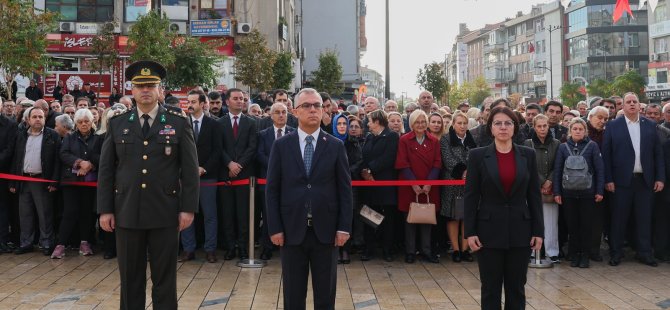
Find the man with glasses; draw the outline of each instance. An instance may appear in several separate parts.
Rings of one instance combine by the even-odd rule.
[[[2,115],[10,119],[15,120],[15,109],[16,105],[14,101],[10,100],[8,100],[3,102],[2,107]]]
[[[286,90],[281,89],[277,89],[273,94],[274,103],[280,103],[284,104],[287,108],[288,113],[287,118],[287,125],[293,128],[296,128],[298,124],[298,120],[296,116],[291,113],[290,105],[291,105],[290,99],[288,94]],[[273,125],[273,121],[271,117],[267,117],[260,120],[258,127],[259,131],[270,127]]]
[[[260,131],[258,135],[258,144],[257,159],[259,166],[259,178],[266,178],[270,154],[273,143],[278,139],[295,130],[295,127],[287,126],[288,112],[287,106],[275,99],[275,103],[271,107],[270,114],[270,118],[272,122],[272,126]],[[267,223],[267,216],[263,207],[261,207],[262,212],[261,217],[264,223],[261,229],[260,241],[262,248],[262,252],[260,258],[264,260],[269,260],[272,256],[272,252],[275,247],[271,242],[268,234]],[[257,206],[265,206],[264,185],[261,190],[257,191],[258,202]]]
[[[257,144],[257,127],[256,120],[249,116],[242,113],[245,104],[243,91],[236,88],[230,88],[227,94],[228,113],[218,120],[223,129],[222,141],[223,147],[222,164],[219,176],[222,181],[246,180],[253,175]],[[233,260],[238,254],[240,259],[249,259],[247,250],[249,229],[249,186],[225,186],[220,188],[219,202],[223,207],[223,226],[226,252],[224,256],[224,260]],[[234,250],[237,245],[238,253]]]

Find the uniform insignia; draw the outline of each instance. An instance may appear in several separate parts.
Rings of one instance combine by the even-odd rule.
[[[160,121],[161,123],[165,123],[166,121],[166,119],[165,114],[161,114]]]
[[[127,129],[123,129],[123,135],[127,135],[129,133],[129,129],[125,128]]]
[[[148,68],[143,68],[142,70],[141,68],[140,74],[143,76],[147,76],[151,75],[151,70]]]
[[[171,135],[176,135],[176,133],[175,129],[173,129],[171,125],[167,124],[168,125],[165,125],[164,129],[163,129],[159,131],[159,135],[165,135],[169,137]]]
[[[166,156],[170,156],[172,152],[172,147],[170,145],[166,145],[168,146],[165,146],[165,154]]]
[[[135,118],[135,113],[132,113],[129,118],[128,120],[129,122],[133,122]]]

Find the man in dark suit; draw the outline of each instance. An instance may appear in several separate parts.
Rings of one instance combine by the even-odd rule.
[[[337,266],[337,247],[343,246],[350,236],[352,221],[352,199],[351,180],[345,147],[340,140],[323,132],[319,127],[322,116],[322,102],[319,93],[315,89],[306,88],[297,93],[295,106],[299,121],[298,130],[275,141],[271,153],[268,168],[266,210],[269,234],[273,243],[281,247],[281,255],[283,278],[284,309],[305,309],[308,278],[311,269],[315,309],[334,309],[335,305]]]
[[[294,131],[295,128],[286,125],[288,110],[284,103],[276,102],[271,106],[270,117],[273,122],[273,126],[260,131],[258,135],[258,146],[257,157],[259,174],[259,178],[266,178],[270,153],[274,141],[289,133]],[[269,238],[267,227],[267,222],[264,205],[265,204],[264,185],[257,193],[260,208],[256,208],[262,212],[261,216],[264,220],[264,224],[261,228],[260,242],[263,249],[260,259],[269,260],[272,256],[272,251],[274,247]]]
[[[17,124],[12,120],[0,114],[0,172],[4,173],[9,172],[10,164],[12,159],[17,132]],[[11,199],[7,190],[1,190],[7,188],[7,182],[4,180],[0,180],[0,253],[9,253],[11,250],[8,245],[9,239],[9,228],[10,224],[9,217],[9,210],[11,206]]]
[[[652,257],[651,238],[652,208],[653,193],[663,191],[665,175],[662,147],[656,132],[656,124],[640,115],[640,104],[637,95],[633,93],[627,93],[624,97],[623,110],[625,115],[609,122],[605,130],[602,152],[605,165],[605,175],[606,189],[614,194],[612,209],[612,216],[610,242],[611,257],[609,262],[610,266],[618,266],[623,256],[623,242],[630,213],[634,211],[635,225],[635,244],[637,253],[636,257],[642,263],[656,267],[657,263]]]
[[[56,124],[55,120],[57,116],[61,115],[61,113],[58,113],[49,108],[49,104],[44,99],[40,99],[35,102],[34,107],[37,107],[43,110],[45,114],[45,127],[53,129],[55,128]]]
[[[221,167],[219,176],[221,180],[230,181],[247,179],[254,174],[254,166],[257,143],[257,137],[256,120],[242,113],[244,106],[244,95],[242,89],[230,88],[227,94],[227,102],[229,113],[218,120],[222,127],[223,132],[222,137],[223,148],[222,157],[223,162]],[[223,226],[226,251],[224,259],[229,260],[235,258],[235,246],[239,247],[239,259],[249,259],[247,250],[249,229],[249,188],[245,186],[223,186],[220,190],[220,203],[223,207]]]
[[[206,116],[203,109],[207,99],[204,92],[193,90],[188,94],[188,105],[189,121],[193,128],[194,138],[196,143],[201,187],[200,188],[199,205],[203,215],[205,241],[203,246],[206,253],[207,262],[213,263],[217,262],[216,253],[218,229],[217,206],[217,187],[210,185],[216,182],[220,166],[220,157],[222,153],[221,129],[220,124],[211,118]],[[183,262],[195,259],[196,237],[195,222],[181,233],[181,240],[184,251],[177,261]]]
[[[60,151],[61,139],[55,131],[44,126],[45,114],[41,109],[34,107],[28,109],[27,118],[28,130],[18,132],[11,170],[11,174],[54,180],[60,179],[58,173],[60,166]],[[54,241],[55,234],[53,230],[54,215],[53,210],[53,193],[56,189],[55,183],[26,182],[19,184],[14,183],[9,187],[12,193],[19,193],[20,239],[20,247],[15,250],[15,254],[21,254],[32,252],[35,233],[34,222],[39,222],[40,242],[44,255],[50,255],[55,246]]]
[[[159,83],[165,76],[165,67],[153,61],[138,61],[126,68],[126,79],[132,82],[132,91],[137,107],[109,120],[106,137],[103,143],[99,166],[97,206],[101,228],[108,232],[116,231],[118,263],[121,283],[120,309],[145,309],[147,252],[151,258],[152,303],[155,309],[177,309],[176,278],[176,263],[178,251],[177,233],[191,225],[198,203],[199,185],[198,162],[192,129],[186,117],[181,114],[171,113],[159,105]]]
[[[288,108],[290,103],[289,102],[289,96],[286,90],[279,89],[274,92],[273,96],[274,100],[274,103],[282,103]],[[267,117],[262,119],[258,123],[258,129],[259,131],[273,126],[273,121],[271,117]],[[289,113],[287,116],[287,125],[294,128],[298,127],[298,120],[293,114]]]

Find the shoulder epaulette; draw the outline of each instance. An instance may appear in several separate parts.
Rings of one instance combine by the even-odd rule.
[[[170,114],[178,116],[183,118],[187,118],[187,116],[183,110],[182,109],[181,113],[176,112],[171,110],[166,111]]]
[[[122,115],[129,113],[132,110],[126,110],[123,112],[115,112],[113,116],[109,118],[110,120]]]

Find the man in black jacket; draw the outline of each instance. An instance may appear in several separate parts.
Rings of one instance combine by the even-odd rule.
[[[0,172],[8,172],[14,149],[17,132],[17,124],[13,120],[1,115],[0,116]],[[5,253],[11,252],[10,248],[7,245],[9,234],[9,209],[11,204],[9,194],[7,190],[0,190],[0,252]],[[0,180],[0,188],[7,189],[7,184],[4,180]]]
[[[12,174],[51,180],[59,180],[58,174],[60,161],[59,155],[61,140],[57,133],[53,130],[44,126],[45,116],[43,110],[33,107],[28,110],[28,130],[19,132],[16,141],[16,145],[11,170]],[[52,193],[57,190],[54,183],[29,182],[18,184],[14,183],[9,187],[12,193],[19,193],[19,211],[21,232],[20,237],[20,247],[15,250],[15,254],[24,254],[32,251],[35,232],[34,224],[37,216],[39,220],[40,242],[44,255],[50,255],[54,248],[53,213],[53,200]]]
[[[43,93],[41,89],[37,86],[36,85],[36,81],[34,80],[30,80],[30,86],[26,88],[25,92],[25,96],[31,100],[35,101],[39,99],[43,99]]]
[[[41,108],[39,109],[43,110],[46,116],[45,119],[45,127],[49,128],[54,129],[56,125],[55,121],[56,117],[60,115],[60,113],[56,113],[56,112],[50,109],[48,104],[45,99],[40,99],[35,102],[34,107]]]

